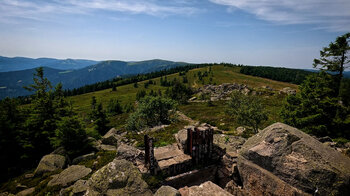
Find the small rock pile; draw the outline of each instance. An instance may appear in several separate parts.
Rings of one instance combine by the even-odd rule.
[[[249,89],[247,85],[243,84],[238,84],[234,83],[232,84],[228,83],[224,83],[220,85],[206,85],[198,89],[198,92],[199,96],[203,94],[209,94],[210,96],[210,100],[213,101],[224,100],[228,100],[230,95],[233,91],[239,91],[246,95],[250,93],[251,90]]]

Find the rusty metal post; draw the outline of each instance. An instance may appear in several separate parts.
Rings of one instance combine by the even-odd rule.
[[[193,133],[191,128],[188,128],[187,131],[187,154],[188,154],[192,156],[193,140]]]
[[[150,141],[148,143],[150,151],[149,152],[149,169],[151,174],[154,175],[155,173],[155,164],[154,151],[153,138],[149,138],[148,140]]]
[[[149,158],[150,160],[149,154],[150,150],[149,145],[149,140],[148,142],[149,138],[148,135],[145,135],[144,138],[145,152],[145,165],[148,165],[149,163]]]

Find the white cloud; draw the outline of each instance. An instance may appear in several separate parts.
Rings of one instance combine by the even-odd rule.
[[[154,0],[85,0],[57,0],[45,1],[37,0],[33,1],[29,0],[0,0],[0,22],[13,21],[14,18],[22,18],[36,20],[48,20],[51,16],[59,14],[89,14],[101,10],[103,11],[120,12],[132,14],[144,14],[156,16],[181,15],[191,15],[200,10],[193,6],[192,5],[191,0],[187,1],[183,0],[170,1]]]
[[[275,0],[209,0],[212,2],[218,4],[240,9],[255,15],[260,19],[280,24],[315,24],[320,28],[335,31],[350,31],[350,0]]]

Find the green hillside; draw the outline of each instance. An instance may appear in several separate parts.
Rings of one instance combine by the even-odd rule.
[[[143,84],[148,82],[148,80],[138,83],[138,88],[135,88],[133,84],[117,87],[117,91],[113,91],[110,89],[74,96],[68,98],[73,102],[75,111],[85,120],[89,128],[88,116],[87,116],[90,111],[91,96],[95,96],[98,102],[102,102],[104,108],[107,106],[108,102],[111,98],[117,98],[121,103],[121,105],[134,104],[136,99],[136,94],[138,91],[145,90],[147,94],[152,90],[156,92],[160,91],[165,92],[168,87],[160,86],[160,78],[151,79],[156,82],[156,85],[150,85],[146,89]],[[233,83],[244,84],[248,85],[250,89],[260,91],[262,86],[268,86],[276,90],[280,90],[286,87],[297,89],[297,85],[263,78],[246,75],[239,73],[241,67],[235,67],[219,65],[216,65],[211,67],[213,74],[211,84]],[[241,125],[235,124],[224,112],[225,101],[214,102],[214,108],[205,103],[190,103],[182,105],[179,105],[178,109],[189,117],[201,122],[205,122],[217,126],[221,129],[227,130],[230,133],[234,133],[235,128]],[[280,121],[279,117],[279,113],[283,100],[284,96],[275,93],[274,95],[264,96],[265,104],[269,114],[269,119],[262,127],[276,121]],[[210,76],[202,78],[204,82],[199,81],[194,75],[200,71],[202,73],[209,70],[209,67],[204,67],[202,68],[194,69],[189,71],[186,74],[188,81],[187,85],[195,89],[210,83]],[[110,122],[109,126],[119,128],[124,128],[128,115],[126,113],[110,117]],[[167,80],[171,81],[175,79],[178,81],[182,81],[182,77],[177,72],[176,74],[167,75]]]

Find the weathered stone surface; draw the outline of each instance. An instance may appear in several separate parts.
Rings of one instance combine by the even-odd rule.
[[[234,180],[232,180],[228,182],[225,187],[225,190],[231,194],[235,196],[250,196],[249,192],[245,190],[241,187],[236,184]]]
[[[226,152],[237,152],[237,150],[239,150],[246,140],[245,138],[238,136],[227,135],[221,134],[214,134],[213,139],[214,144],[223,149],[226,149]]]
[[[77,157],[74,159],[73,158],[72,164],[77,164],[82,161],[84,161],[91,160],[95,158],[95,153],[91,153]]]
[[[132,146],[124,144],[121,144],[117,149],[117,159],[124,159],[130,161],[134,163],[137,161],[135,160],[143,160],[144,158],[144,152]]]
[[[34,173],[36,175],[40,175],[44,173],[49,172],[55,171],[55,170],[64,168],[64,167],[66,164],[66,159],[64,156],[55,154],[48,154],[50,155],[45,155],[40,161]]]
[[[115,151],[118,149],[114,146],[110,145],[100,144],[98,147],[99,150],[110,151]]]
[[[231,196],[231,194],[226,191],[210,181],[208,181],[198,186],[186,187],[179,189],[179,193],[180,192],[182,196]]]
[[[35,187],[31,187],[33,188],[29,188],[22,191],[16,194],[16,196],[25,196],[30,195],[35,191]]]
[[[289,87],[287,87],[283,88],[281,91],[280,89],[280,93],[284,93],[288,95],[295,95],[296,94],[296,90]]]
[[[170,186],[161,186],[156,192],[154,195],[155,196],[181,196],[180,192],[174,188]]]
[[[117,130],[114,128],[111,129],[103,136],[101,142],[102,140],[102,144],[110,145],[115,146],[117,146],[118,142],[118,137],[119,137],[117,133]]]
[[[297,129],[281,123],[276,123],[266,128],[256,135],[248,139],[240,151],[241,156],[238,160],[238,167],[243,183],[243,188],[251,187],[251,190],[257,191],[258,187],[262,188],[266,191],[270,190],[271,195],[275,192],[282,193],[272,187],[275,186],[271,182],[278,184],[282,181],[306,193],[314,194],[317,189],[317,194],[326,195],[350,195],[350,159],[337,151],[324,145],[312,137]]]
[[[91,190],[97,192],[101,194],[112,195],[152,195],[152,192],[148,188],[147,183],[143,181],[140,173],[136,167],[130,162],[126,160],[118,160],[116,159],[111,162],[94,173],[88,181],[87,183]]]
[[[302,195],[307,195],[307,194],[288,184],[270,172],[247,160],[240,156],[238,160],[238,166],[243,184],[244,190],[248,192],[252,195],[283,195],[287,196]]]
[[[236,134],[238,135],[242,135],[246,130],[246,128],[242,127],[237,127],[236,130]]]
[[[58,185],[64,187],[69,185],[82,178],[86,176],[92,171],[91,169],[81,165],[73,165],[64,170],[59,174],[54,176],[52,180],[50,182],[49,180],[48,186],[53,186]]]

